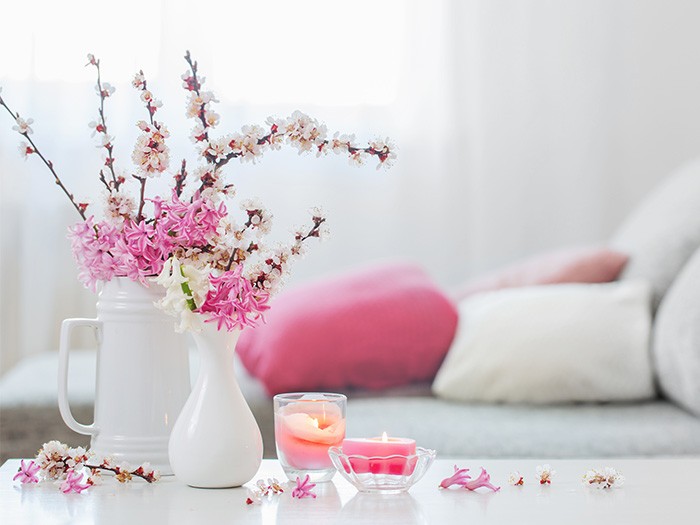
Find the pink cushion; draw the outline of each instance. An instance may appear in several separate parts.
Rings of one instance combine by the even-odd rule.
[[[261,380],[270,394],[293,391],[338,390],[349,388],[381,389],[433,379],[452,341],[457,326],[457,313],[454,305],[432,282],[421,268],[410,264],[387,264],[307,284],[282,293],[275,299],[266,315],[266,323],[243,331],[237,345],[237,351],[242,362],[251,374]]]
[[[580,247],[554,251],[536,256],[476,278],[462,285],[452,294],[454,299],[458,301],[476,293],[514,287],[564,283],[600,283],[614,281],[620,274],[628,259],[628,255],[602,247]]]

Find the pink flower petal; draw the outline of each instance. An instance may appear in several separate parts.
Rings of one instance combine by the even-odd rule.
[[[454,473],[453,475],[442,480],[438,488],[448,488],[453,485],[464,487],[466,483],[470,480],[470,476],[466,473],[470,470],[468,469],[459,469],[455,464],[454,469]]]
[[[302,482],[300,477],[296,477],[296,486],[292,492],[292,497],[295,498],[301,499],[305,497],[309,497],[316,498],[316,494],[311,491],[317,485],[310,482],[310,476],[307,474]]]
[[[24,460],[21,460],[21,465],[17,473],[13,478],[13,482],[19,480],[22,484],[33,483],[38,483],[39,481],[37,474],[40,470],[40,466],[33,461],[30,461],[26,464]]]
[[[490,483],[490,476],[482,466],[481,472],[477,478],[473,480],[468,481],[464,484],[464,488],[468,490],[473,491],[479,488],[484,487],[489,489],[495,492],[501,489],[497,487]]]

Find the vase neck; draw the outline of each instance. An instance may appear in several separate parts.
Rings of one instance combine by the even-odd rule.
[[[235,354],[235,347],[241,330],[235,330],[231,332],[225,330],[217,331],[215,325],[207,323],[200,332],[193,333],[193,337],[200,353],[200,357],[202,366],[210,366],[217,367],[219,366],[232,367]]]

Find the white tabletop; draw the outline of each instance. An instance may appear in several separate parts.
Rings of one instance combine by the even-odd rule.
[[[435,462],[424,478],[406,494],[392,495],[360,494],[337,473],[332,482],[317,485],[318,499],[293,499],[289,489],[282,495],[259,505],[245,505],[246,490],[242,488],[210,490],[190,488],[170,476],[153,485],[138,481],[122,486],[112,478],[82,494],[64,495],[52,484],[22,486],[12,481],[20,460],[9,460],[0,469],[0,523],[5,524],[159,524],[306,524],[394,524],[399,525],[428,524],[449,525],[461,523],[472,525],[483,523],[505,524],[528,523],[546,524],[601,523],[624,524],[700,524],[700,459],[638,460],[548,460],[556,472],[552,486],[540,486],[535,478],[535,467],[545,461],[519,460],[442,460]],[[484,492],[472,493],[463,489],[441,490],[437,488],[439,481],[452,473],[454,463],[478,473],[481,465],[491,473],[493,482],[502,487],[499,493]],[[583,486],[580,479],[587,469],[613,466],[627,478],[624,486],[618,489],[598,490]],[[256,478],[275,477],[285,479],[278,463],[272,460],[265,460]],[[520,488],[507,485],[506,480],[512,470],[518,470],[525,476],[526,484]]]

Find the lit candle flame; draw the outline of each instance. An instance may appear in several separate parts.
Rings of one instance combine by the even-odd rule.
[[[385,432],[383,432],[382,437],[382,442],[386,443],[386,442],[390,441],[388,439],[387,433]]]
[[[315,418],[310,418],[313,426],[316,428],[319,428],[319,423],[317,419]]]

